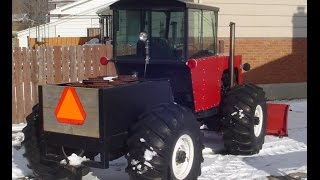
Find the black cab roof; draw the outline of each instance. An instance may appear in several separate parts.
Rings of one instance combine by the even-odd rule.
[[[200,4],[199,4],[177,0],[120,0],[110,5],[110,9],[160,9],[197,9],[215,11],[219,11],[219,8],[217,7]]]

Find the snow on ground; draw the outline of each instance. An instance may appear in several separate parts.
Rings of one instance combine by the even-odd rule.
[[[284,137],[266,136],[262,150],[258,154],[250,156],[236,156],[223,154],[223,141],[221,135],[214,132],[203,130],[205,137],[205,148],[203,151],[204,161],[202,164],[202,175],[197,179],[201,180],[224,179],[267,179],[267,176],[282,176],[291,173],[307,173],[307,99],[300,100],[280,101],[272,101],[272,103],[280,103],[289,104],[288,123],[288,137]],[[28,169],[26,160],[23,157],[24,149],[20,143],[24,137],[21,131],[25,124],[12,125],[12,178],[15,179],[20,177],[32,175],[32,171]],[[109,163],[111,168],[105,170],[101,169],[91,168],[91,172],[82,178],[84,180],[102,180],[106,179],[121,180],[129,179],[128,175],[124,172],[128,162],[122,157]]]
[[[27,162],[23,156],[24,152],[24,148],[20,148],[20,143],[23,138],[23,133],[19,133],[20,136],[12,136],[12,175],[12,179],[15,179],[23,177],[26,175],[32,175],[32,171],[27,167]],[[19,143],[16,142],[19,141]],[[17,138],[18,137],[20,138]]]
[[[65,165],[68,164],[72,166],[77,166],[82,165],[80,164],[84,161],[91,160],[85,157],[87,156],[81,157],[77,156],[76,154],[72,153],[69,157],[68,155],[68,160],[69,162],[66,161],[66,159],[62,160],[60,163]]]

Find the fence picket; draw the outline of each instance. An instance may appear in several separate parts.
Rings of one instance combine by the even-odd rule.
[[[62,64],[61,60],[62,58],[62,54],[61,47],[59,46],[54,46],[53,49],[53,53],[54,69],[54,83],[61,83],[62,81]]]
[[[100,47],[98,46],[94,46],[92,49],[92,61],[93,73],[93,77],[95,77],[99,76],[99,53]]]
[[[16,98],[17,106],[17,120],[19,121],[23,121],[24,112],[23,99],[23,78],[22,80],[23,74],[23,69],[22,71],[23,65],[23,59],[21,54],[22,52],[20,48],[15,48],[16,52],[16,84],[16,94],[17,100]]]
[[[47,70],[45,71],[46,73],[47,84],[53,84],[54,82],[54,72],[53,68],[54,64],[53,55],[53,47],[47,47],[46,50],[46,64]]]
[[[105,76],[106,74],[107,69],[106,65],[102,65],[100,62],[100,58],[104,56],[107,56],[106,51],[107,51],[106,46],[100,46],[99,55],[98,63],[99,65],[99,75],[101,76]]]
[[[46,83],[46,78],[45,73],[46,75],[45,70],[46,70],[45,65],[45,48],[42,46],[41,46],[37,48],[37,59],[39,66],[39,85],[47,84]]]
[[[65,82],[69,82],[69,48],[67,46],[63,46],[65,47],[62,47],[62,81]]]
[[[84,57],[85,73],[85,78],[87,78],[92,77],[91,72],[91,47],[87,46],[85,46],[84,49]]]
[[[85,70],[83,54],[84,54],[84,48],[81,46],[76,46],[76,57],[78,64],[78,81],[82,81],[85,77]]]
[[[13,123],[17,123],[19,122],[17,118],[17,107],[16,100],[17,102],[16,95],[16,87],[17,83],[16,79],[17,74],[16,76],[17,70],[16,72],[17,56],[17,50],[20,48],[14,48],[12,52],[12,83],[12,121]]]
[[[70,65],[70,81],[72,82],[76,82],[77,80],[77,65],[76,52],[76,48],[75,46],[71,46],[69,49],[69,53]]]
[[[31,54],[31,76],[32,94],[32,104],[33,106],[38,103],[38,92],[39,74],[39,68],[38,64],[37,51],[34,49],[32,49]]]
[[[24,90],[24,105],[25,109],[24,116],[26,116],[31,113],[32,106],[31,86],[31,71],[30,62],[31,56],[30,49],[23,48],[23,54],[25,55],[25,59],[23,67],[23,72]]]

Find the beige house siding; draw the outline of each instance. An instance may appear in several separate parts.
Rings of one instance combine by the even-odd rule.
[[[229,25],[230,21],[236,22],[236,36],[239,37],[307,37],[307,0],[232,0],[194,0],[195,3],[205,4],[215,6],[220,8],[219,17],[219,24],[218,37],[229,37]]]

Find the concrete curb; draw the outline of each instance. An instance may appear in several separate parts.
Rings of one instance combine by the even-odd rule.
[[[266,96],[267,100],[283,100],[298,99],[307,98],[307,82],[304,82],[300,83],[289,83],[269,84],[255,84],[263,88],[266,93]]]

